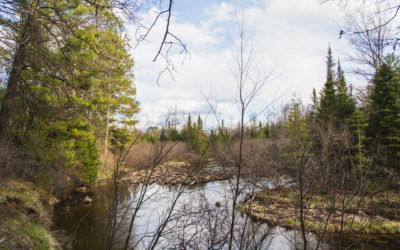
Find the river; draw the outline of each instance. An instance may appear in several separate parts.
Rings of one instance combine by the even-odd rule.
[[[143,204],[136,215],[129,241],[129,249],[150,249],[154,244],[154,249],[227,249],[227,241],[232,211],[232,190],[230,180],[205,183],[201,185],[173,186],[152,184],[148,186]],[[53,218],[54,229],[62,230],[71,241],[70,248],[75,249],[97,249],[102,248],[123,249],[125,244],[132,215],[144,186],[141,185],[134,187],[123,184],[118,193],[119,200],[115,203],[110,203],[110,197],[115,197],[115,191],[112,187],[99,189],[94,198],[94,202],[90,205],[80,204],[72,206],[55,206]],[[300,241],[300,235],[293,230],[288,230],[281,227],[270,227],[265,223],[252,221],[236,210],[235,242],[236,248],[242,244],[243,249],[293,249]],[[108,211],[110,211],[111,204],[117,204],[116,228],[114,231],[112,244],[106,247],[108,237],[105,233],[107,226]],[[256,188],[250,183],[243,182],[241,189],[243,194],[254,192]],[[316,238],[313,234],[309,234],[310,245],[315,246]],[[319,248],[330,248],[324,242]],[[162,227],[163,223],[169,214],[168,223]],[[169,213],[171,207],[176,199],[173,211]],[[153,240],[160,238],[155,245]],[[157,233],[163,228],[162,233]]]
[[[229,229],[231,217],[232,190],[230,180],[205,183],[201,185],[175,186],[162,186],[155,184],[150,185],[146,192],[145,201],[136,217],[131,235],[130,248],[146,249],[150,246],[159,226],[165,217],[177,195],[182,191],[177,201],[169,221],[155,248],[161,249],[170,248],[191,248],[206,249],[211,246],[215,248],[227,248],[226,236]],[[80,204],[72,206],[57,206],[54,210],[53,223],[55,229],[66,231],[67,237],[74,239],[71,245],[72,249],[98,249],[105,240],[103,236],[107,225],[108,198],[107,191],[99,191],[95,196],[94,202],[90,205]],[[272,249],[292,248],[294,242],[298,237],[293,231],[284,229],[280,227],[270,228],[264,223],[254,222],[237,212],[236,220],[237,224],[235,238],[244,238],[242,244],[250,248],[256,247]],[[122,199],[118,202],[121,211],[118,216],[120,222],[112,248],[117,249],[123,248],[128,231],[130,219],[142,187],[141,184],[135,188],[127,186],[123,190]],[[255,191],[248,182],[240,186],[243,193]],[[247,228],[243,234],[243,227],[246,223]]]

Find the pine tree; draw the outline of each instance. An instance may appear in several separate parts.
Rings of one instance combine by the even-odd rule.
[[[336,92],[335,101],[336,101],[334,117],[337,127],[338,127],[342,124],[348,124],[349,120],[353,114],[355,110],[355,101],[352,99],[345,79],[343,69],[342,71],[340,63],[338,60],[337,77],[335,81]]]
[[[381,162],[384,166],[400,170],[400,157],[399,153],[400,149],[400,121],[399,117],[400,111],[400,75],[398,63],[393,55],[387,58],[374,77],[370,92],[370,114],[368,130],[368,136],[370,136],[374,142],[375,150],[378,150],[381,156]]]
[[[335,64],[332,56],[332,52],[329,46],[328,53],[326,63],[327,71],[327,75],[325,84],[323,90],[321,91],[318,110],[317,111],[318,113],[317,118],[322,122],[326,122],[332,118],[332,116],[335,112],[336,100],[335,96],[336,96],[335,86],[334,71],[334,66]]]
[[[197,129],[199,133],[202,133],[203,131],[203,122],[200,115],[198,115],[197,122]]]
[[[182,130],[181,135],[183,136],[181,136],[184,141],[190,141],[191,136],[193,128],[193,126],[190,113],[189,113],[187,121]]]
[[[284,125],[286,132],[287,136],[290,140],[290,142],[285,148],[286,152],[283,156],[289,160],[290,168],[300,170],[300,168],[304,168],[304,155],[310,151],[312,144],[310,137],[307,121],[301,109],[302,104],[300,99],[294,94],[290,103],[289,108],[288,123]]]
[[[228,129],[225,127],[225,123],[223,119],[221,119],[221,124],[218,128],[218,132],[217,137],[219,142],[222,143],[226,142],[228,139]]]
[[[168,121],[167,126],[167,132],[166,132],[168,140],[172,141],[176,141],[180,140],[179,134],[178,130],[177,130],[175,125],[172,125],[170,121]]]
[[[202,154],[206,152],[205,151],[207,147],[207,139],[206,134],[203,128],[203,122],[200,115],[198,115],[197,124],[195,135],[195,142],[193,143],[193,147],[197,152]]]
[[[338,61],[336,73],[334,69],[335,63],[332,56],[331,48],[329,48],[326,64],[327,66],[327,75],[324,87],[320,94],[320,99],[317,98],[315,90],[313,90],[313,103],[309,117],[312,118],[317,117],[320,123],[325,124],[332,121],[338,128],[344,125],[349,126],[349,121],[355,109],[355,102],[352,97],[347,85],[342,68],[341,67],[339,59]]]

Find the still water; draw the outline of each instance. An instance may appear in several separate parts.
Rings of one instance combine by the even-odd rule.
[[[144,201],[135,218],[129,240],[128,249],[181,249],[227,249],[227,237],[232,214],[232,181],[226,180],[197,185],[179,186],[162,186],[155,184],[149,185],[144,196]],[[74,239],[68,242],[71,249],[124,249],[132,216],[137,206],[138,199],[144,190],[142,185],[134,187],[127,185],[118,188],[118,193],[112,188],[103,187],[98,190],[94,198],[94,202],[89,205],[81,204],[70,206],[57,206],[54,211],[53,219],[54,229],[64,231],[68,239]],[[299,233],[293,230],[288,230],[281,227],[269,227],[266,223],[254,222],[235,209],[235,232],[234,245],[243,249],[293,249],[301,246]],[[241,194],[251,193],[257,190],[257,186],[243,181],[241,188]],[[110,227],[107,218],[115,218],[112,245],[106,245],[111,235],[105,233]],[[316,237],[312,234],[308,234],[311,249],[316,247]],[[109,217],[111,205],[116,204],[116,217]],[[319,245],[319,249],[333,249],[332,245],[323,242]],[[367,245],[362,249],[377,249],[377,245]],[[110,197],[116,197],[120,199],[114,203]],[[383,249],[396,249],[386,245]],[[169,223],[164,223],[167,217]],[[153,243],[157,237],[157,244]]]
[[[169,214],[169,221],[164,228],[155,249],[176,248],[206,249],[211,248],[227,248],[226,241],[232,214],[232,183],[228,180],[205,183],[201,185],[177,186],[161,186],[154,183],[148,187],[143,203],[136,216],[130,238],[129,248],[146,249],[151,247],[164,220]],[[59,206],[55,208],[53,220],[54,228],[65,231],[68,237],[73,240],[70,245],[73,249],[98,249],[101,245],[104,249],[106,238],[105,233],[107,226],[108,211],[110,207],[109,198],[113,192],[105,189],[96,193],[93,203],[89,205],[81,204],[70,206]],[[242,246],[246,248],[279,249],[292,249],[299,236],[293,231],[284,229],[279,227],[269,228],[267,224],[253,221],[237,211],[236,220],[235,236],[236,244],[239,245],[242,238]],[[131,218],[143,186],[139,185],[138,187],[125,186],[120,190],[121,198],[118,202],[117,228],[115,231],[113,243],[111,248],[116,249],[124,248]],[[253,185],[246,183],[241,186],[242,193],[250,193],[257,188]],[[176,201],[173,211],[169,213],[174,201]],[[310,235],[312,242],[314,236]]]

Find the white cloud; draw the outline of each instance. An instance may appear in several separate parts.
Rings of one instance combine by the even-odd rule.
[[[133,56],[136,62],[135,73],[137,81],[137,96],[142,105],[141,119],[158,122],[162,121],[162,114],[174,108],[187,113],[207,113],[209,108],[201,92],[205,94],[207,98],[216,99],[220,102],[218,106],[219,110],[224,117],[236,119],[237,115],[237,109],[234,101],[235,91],[234,80],[228,66],[230,58],[230,49],[226,37],[227,33],[234,38],[232,28],[236,19],[234,14],[241,11],[241,6],[231,2],[214,3],[205,7],[203,20],[199,23],[191,23],[189,19],[182,23],[174,23],[170,29],[177,34],[187,43],[191,56],[181,65],[183,56],[177,54],[170,57],[177,69],[174,82],[165,74],[159,87],[156,83],[158,73],[163,67],[162,59],[154,64],[151,60],[157,51],[163,30],[162,25],[156,26],[149,37],[152,43],[144,43],[133,51]],[[253,29],[256,48],[256,61],[261,69],[269,70],[276,65],[274,75],[276,79],[268,84],[259,94],[250,112],[255,112],[271,102],[276,96],[287,92],[282,101],[289,100],[292,92],[296,91],[303,99],[303,103],[308,103],[313,86],[320,90],[324,82],[325,72],[325,59],[328,43],[332,46],[335,57],[344,54],[349,47],[347,41],[337,39],[339,27],[342,19],[342,14],[337,6],[332,4],[319,5],[317,0],[304,0],[300,1],[286,0],[273,1],[265,0],[257,4],[243,7],[247,25]],[[155,14],[150,12],[144,18],[149,21]],[[128,27],[128,32],[133,35],[133,27]]]
[[[225,2],[221,2],[220,4],[213,3],[209,6],[205,8],[205,15],[206,15],[208,19],[202,22],[202,25],[207,28],[216,23],[231,21],[235,19],[235,8],[234,6],[230,4]]]

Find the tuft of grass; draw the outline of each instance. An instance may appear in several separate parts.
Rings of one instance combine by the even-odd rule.
[[[295,225],[296,221],[294,219],[290,218],[291,219],[288,219],[284,222],[288,225]]]

